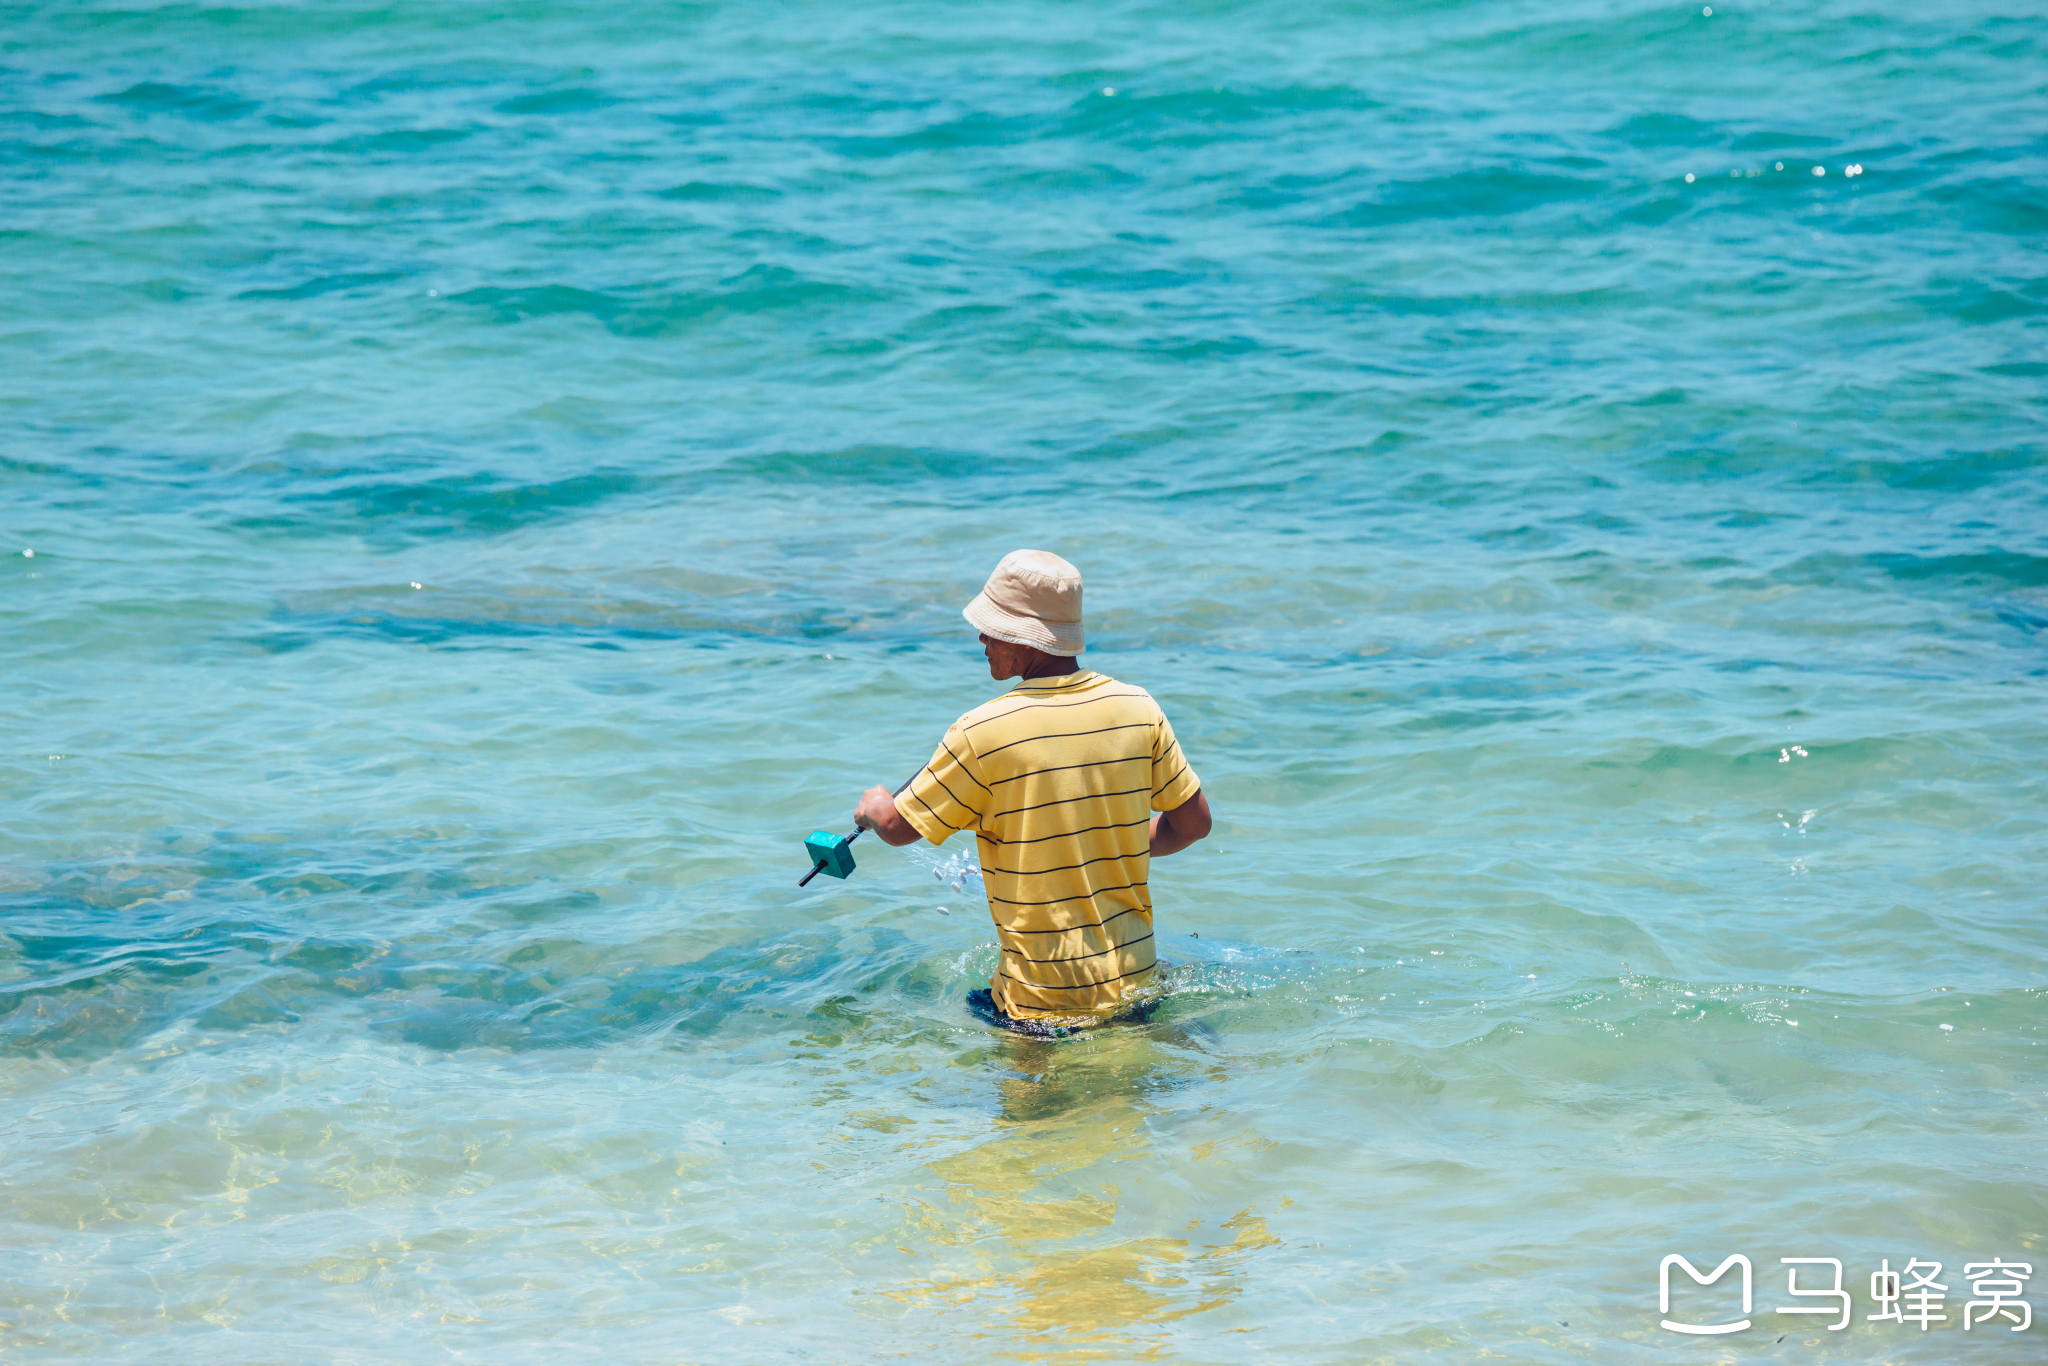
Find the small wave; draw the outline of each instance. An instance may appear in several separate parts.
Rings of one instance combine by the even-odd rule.
[[[2031,631],[2048,631],[2048,588],[2038,588],[2018,591],[1993,598],[1990,604],[1996,616],[2007,623]]]
[[[1664,112],[1635,114],[1607,131],[1607,136],[1637,148],[1658,149],[1674,147],[1698,147],[1719,143],[1726,135],[1718,126],[1683,115]]]
[[[276,654],[304,648],[318,638],[335,636],[393,640],[426,645],[512,644],[529,640],[559,640],[598,646],[630,641],[687,640],[703,643],[741,638],[813,641],[842,635],[852,628],[857,610],[864,639],[887,640],[910,632],[894,612],[871,605],[857,609],[820,597],[750,590],[737,593],[695,593],[682,586],[670,597],[544,593],[509,595],[458,588],[415,588],[400,584],[362,586],[287,595],[277,601],[264,625],[243,637]]]
[[[610,107],[618,101],[601,91],[585,87],[574,87],[565,89],[536,92],[503,101],[495,107],[501,113],[535,116],[558,116],[593,112]]]
[[[1408,225],[1420,222],[1472,217],[1514,217],[1551,207],[1576,205],[1604,192],[1604,184],[1596,180],[1494,168],[1391,183],[1379,189],[1371,198],[1318,220],[1322,226],[1352,229]]]
[[[623,337],[652,338],[676,335],[725,319],[834,307],[874,297],[868,291],[834,282],[816,280],[786,268],[762,264],[720,281],[720,288],[700,292],[617,294],[562,285],[478,288],[451,295],[450,302],[483,309],[500,325],[556,316],[585,315]]]
[[[475,127],[457,128],[422,128],[390,130],[376,133],[351,135],[326,144],[322,150],[334,155],[378,157],[414,155],[465,140],[475,133]]]
[[[779,451],[735,458],[720,466],[715,475],[721,480],[805,483],[895,484],[908,479],[950,481],[985,471],[988,462],[984,456],[966,452],[889,446],[858,446],[835,451]]]
[[[2019,473],[2048,466],[2048,450],[2017,448],[1970,451],[1957,451],[1934,457],[1889,459],[1847,458],[1835,461],[1810,475],[1806,481],[1815,484],[1842,483],[1877,483],[1895,488],[1964,492],[1992,486]]]
[[[778,190],[747,184],[691,181],[656,193],[657,198],[682,202],[728,202],[773,199],[781,197]]]
[[[2012,177],[1984,176],[1936,185],[1925,191],[1925,198],[1950,210],[1969,228],[2037,239],[2048,231],[2048,195],[2044,195],[2039,182]]]
[[[638,475],[606,470],[543,483],[527,483],[486,472],[414,481],[378,479],[340,481],[340,486],[288,498],[283,508],[269,514],[237,516],[230,524],[248,530],[305,530],[316,527],[340,534],[352,525],[379,535],[499,534],[587,510],[636,492],[642,484]]]
[[[322,276],[288,288],[249,290],[237,295],[243,299],[302,300],[340,292],[354,292],[402,278],[399,272],[381,272]]]
[[[190,86],[144,81],[120,91],[95,97],[98,102],[121,107],[143,114],[170,114],[210,122],[218,122],[239,118],[255,111],[260,105],[229,92],[203,86]]]

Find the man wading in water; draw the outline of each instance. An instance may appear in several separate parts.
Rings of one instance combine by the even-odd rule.
[[[1081,575],[1068,562],[1047,552],[1020,549],[1006,556],[962,615],[978,629],[993,679],[1021,678],[1012,691],[958,718],[931,759],[897,798],[880,785],[863,793],[854,821],[896,847],[924,838],[937,845],[959,830],[973,831],[1002,957],[988,990],[969,993],[970,1006],[995,1022],[1033,1034],[1114,1017],[1138,1004],[1155,973],[1153,917],[1147,882],[1150,859],[1179,851],[1211,832],[1211,811],[1162,711],[1146,691],[1076,666],[1083,644]]]

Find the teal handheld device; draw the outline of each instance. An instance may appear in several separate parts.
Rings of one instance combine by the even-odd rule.
[[[848,877],[855,870],[855,862],[849,846],[866,831],[859,827],[849,835],[837,836],[827,831],[814,831],[803,843],[814,864],[811,869],[799,882],[798,887],[804,886],[821,871],[840,879]]]

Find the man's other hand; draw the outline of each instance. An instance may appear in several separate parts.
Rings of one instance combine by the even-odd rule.
[[[1150,827],[1150,855],[1155,858],[1170,855],[1207,836],[1212,829],[1212,817],[1203,792],[1198,788],[1194,795],[1179,807],[1153,816]]]
[[[873,831],[886,843],[892,846],[905,846],[921,838],[919,832],[904,819],[896,807],[893,795],[889,789],[878,785],[867,790],[858,803],[855,814],[855,826]]]

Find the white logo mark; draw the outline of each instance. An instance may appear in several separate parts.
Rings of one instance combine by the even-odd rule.
[[[1752,1267],[1748,1258],[1740,1253],[1729,1256],[1709,1275],[1704,1275],[1688,1261],[1677,1253],[1665,1256],[1660,1266],[1660,1313],[1670,1314],[1670,1270],[1675,1265],[1681,1267],[1698,1285],[1708,1285],[1716,1281],[1734,1265],[1741,1266],[1742,1310],[1745,1316],[1752,1312]],[[1680,1324],[1666,1317],[1662,1322],[1662,1327],[1673,1332],[1695,1335],[1719,1335],[1747,1329],[1752,1325],[1747,1317],[1738,1322],[1707,1326]]]

